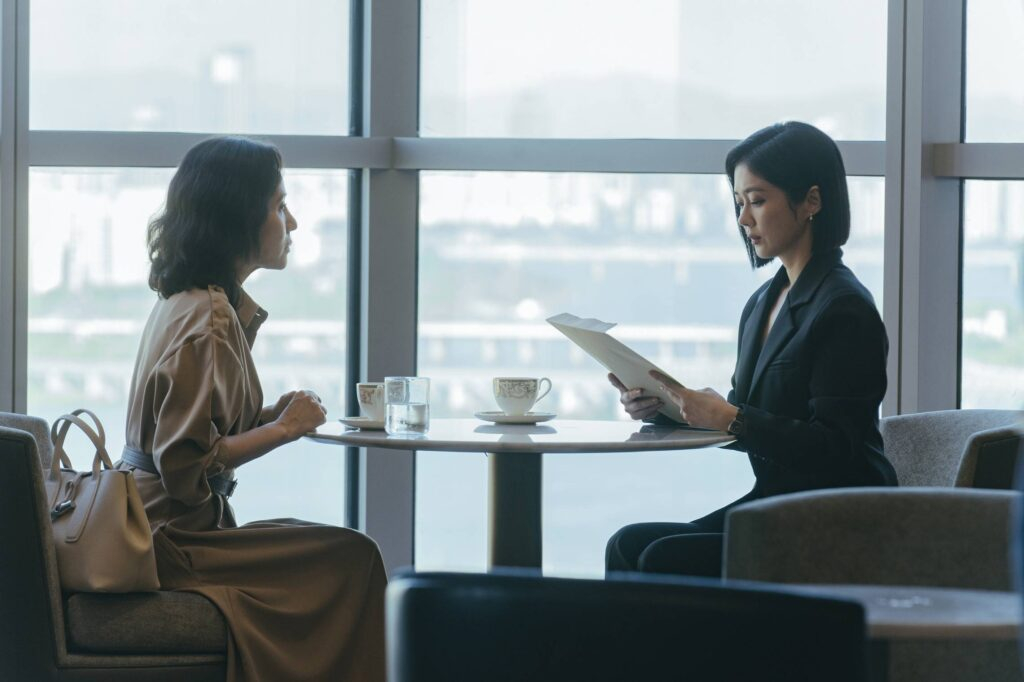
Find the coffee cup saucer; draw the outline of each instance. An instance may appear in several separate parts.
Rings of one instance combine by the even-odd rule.
[[[508,415],[501,411],[481,411],[475,413],[475,417],[482,420],[492,422],[498,424],[535,424],[553,419],[557,416],[555,413],[543,412],[528,412],[522,415]]]
[[[374,420],[367,417],[357,416],[359,417],[346,417],[337,419],[347,427],[365,430],[383,430],[385,427],[385,420]]]

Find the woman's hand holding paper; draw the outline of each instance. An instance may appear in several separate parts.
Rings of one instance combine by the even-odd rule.
[[[620,401],[631,418],[635,420],[641,420],[653,417],[664,404],[661,399],[655,396],[645,395],[642,388],[628,389],[615,374],[609,373],[608,378],[613,386],[620,391]]]
[[[692,426],[727,431],[738,410],[736,406],[729,403],[719,394],[711,388],[692,390],[658,371],[652,369],[649,376],[660,382],[667,398],[678,406],[684,418]]]

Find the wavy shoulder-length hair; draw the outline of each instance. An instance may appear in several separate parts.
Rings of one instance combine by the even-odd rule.
[[[815,253],[836,249],[847,242],[850,231],[850,205],[845,168],[838,146],[829,136],[814,126],[802,122],[790,121],[769,126],[754,133],[730,150],[726,158],[726,174],[733,187],[736,167],[743,163],[752,172],[783,191],[792,207],[803,201],[811,187],[818,186],[821,198],[821,209],[814,217],[812,228],[812,248]],[[739,231],[745,245],[752,267],[758,268],[771,261],[757,256],[741,225]],[[736,214],[739,219],[740,208],[737,204]]]
[[[260,232],[267,215],[269,204],[281,181],[282,156],[274,146],[242,137],[216,137],[201,142],[188,151],[170,183],[164,208],[149,224],[147,237],[151,264],[149,286],[164,298],[189,289],[216,285],[223,288],[233,303],[238,295],[237,269],[240,263],[255,257],[259,253]]]

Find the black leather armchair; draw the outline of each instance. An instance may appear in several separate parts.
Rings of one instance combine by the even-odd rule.
[[[387,596],[388,660],[390,682],[461,681],[601,682],[679,680],[807,680],[839,682],[865,679],[867,646],[864,609],[860,604],[838,599],[813,598],[763,586],[725,586],[714,580],[622,575],[605,581],[545,578],[527,574],[461,574],[427,573],[400,576],[389,585]]]

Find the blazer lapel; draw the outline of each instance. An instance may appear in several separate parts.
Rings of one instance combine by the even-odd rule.
[[[750,394],[753,392],[766,367],[779,352],[788,342],[795,332],[797,327],[793,319],[793,314],[788,296],[783,304],[770,331],[765,344],[757,358],[756,364],[750,384]]]
[[[795,333],[797,329],[796,311],[811,301],[814,295],[827,275],[841,262],[842,252],[839,248],[814,255],[788,294],[770,331],[765,344],[758,355],[746,398],[752,394],[765,369],[786,345]],[[769,291],[778,291],[777,285],[781,286],[782,280],[786,279],[784,268],[780,268],[780,272]],[[776,301],[776,296],[764,296],[765,309],[770,311],[770,302]],[[759,333],[766,321],[765,319],[755,331]]]
[[[776,297],[772,294],[778,291],[781,284],[778,280],[780,274],[777,273],[772,283],[761,293],[758,300],[744,324],[737,362],[735,391],[737,401],[743,403],[747,401],[752,387],[752,380],[761,346],[761,331],[764,327],[771,307],[771,303]]]

